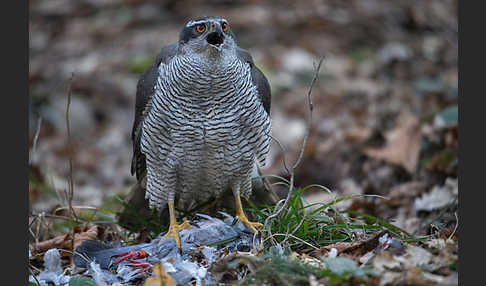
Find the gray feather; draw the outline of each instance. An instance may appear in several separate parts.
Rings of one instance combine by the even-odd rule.
[[[257,88],[259,95],[261,101],[267,114],[270,114],[271,100],[271,91],[270,86],[267,79],[260,69],[255,65],[251,56],[246,50],[239,48],[237,50],[237,54],[240,59],[250,64],[251,70],[252,79],[253,83]]]
[[[158,77],[158,68],[161,63],[166,63],[176,54],[178,45],[177,43],[173,43],[162,48],[156,59],[155,63],[148,68],[141,76],[137,84],[135,115],[132,131],[133,155],[131,169],[131,173],[132,175],[136,173],[136,176],[139,181],[143,179],[146,169],[145,155],[141,153],[140,147],[142,121],[145,117],[150,106],[151,100],[154,94],[154,89],[156,81]]]

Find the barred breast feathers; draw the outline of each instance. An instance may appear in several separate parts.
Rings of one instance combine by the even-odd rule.
[[[162,208],[169,198],[169,189],[184,192],[184,188],[195,188],[200,183],[203,189],[222,189],[232,182],[224,182],[225,176],[250,176],[254,159],[261,166],[265,165],[270,143],[271,125],[270,119],[258,96],[258,92],[252,81],[249,64],[234,57],[227,57],[217,64],[213,64],[189,57],[176,56],[167,63],[161,63],[150,108],[143,122],[142,145],[141,151],[146,155],[147,167],[147,194],[151,207]],[[184,176],[183,182],[177,183],[176,179]],[[237,163],[241,159],[251,163]],[[210,194],[197,193],[203,197]],[[243,178],[242,183],[249,179]],[[175,174],[167,168],[172,168]]]

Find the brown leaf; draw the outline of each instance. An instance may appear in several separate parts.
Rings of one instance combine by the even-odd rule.
[[[432,258],[432,254],[424,248],[410,244],[408,244],[405,249],[406,253],[402,256],[396,258],[399,260],[403,263],[406,268],[409,268],[415,266],[426,265],[430,264]]]
[[[168,275],[160,262],[156,262],[153,267],[154,276],[150,277],[147,278],[144,283],[144,286],[176,286],[176,282],[175,279]]]
[[[437,282],[427,278],[423,275],[422,270],[417,266],[413,266],[408,269],[408,270],[406,274],[404,283],[405,285],[416,286],[433,286],[438,284]]]
[[[364,153],[369,156],[386,162],[403,166],[408,172],[413,173],[415,172],[417,165],[419,153],[422,133],[419,120],[412,116],[408,116],[401,120],[396,128],[385,135],[387,144],[384,147],[379,149],[373,148],[368,148],[363,150]]]
[[[382,273],[383,272],[391,270],[395,271],[399,271],[403,268],[401,264],[390,251],[386,250],[381,250],[372,261],[373,269],[377,270],[377,271]]]
[[[88,240],[93,240],[97,238],[98,237],[98,233],[99,231],[98,226],[95,225],[88,229],[87,231],[79,233],[75,233],[74,244],[74,249],[76,249],[83,241]]]
[[[339,242],[337,243],[331,244],[323,247],[315,251],[315,255],[319,257],[320,256],[324,256],[328,254],[331,250],[332,248],[336,248],[337,252],[338,255],[344,252],[344,251],[348,251],[354,249],[362,243],[358,242],[354,242],[352,243],[346,242]]]
[[[72,237],[71,232],[67,234],[58,236],[48,240],[46,240],[30,246],[31,253],[34,255],[41,253],[53,248],[64,249],[71,251],[73,251],[72,244]],[[73,245],[75,250],[84,240],[95,240],[98,236],[98,226],[94,225],[86,231],[82,232],[81,228],[75,228],[74,241]],[[64,252],[60,252],[64,255],[71,255]]]
[[[400,207],[404,205],[408,205],[417,197],[422,194],[427,190],[427,186],[425,182],[419,181],[411,181],[401,184],[392,187],[388,195],[389,200],[384,203],[389,204],[387,205],[394,207]]]
[[[337,252],[337,255],[345,254],[349,257],[358,260],[361,256],[374,249],[378,246],[379,241],[379,237],[385,234],[385,231],[380,231],[382,232],[377,233],[370,238],[362,241],[350,243],[346,242],[340,242],[325,246],[315,251],[314,254],[318,257],[324,256],[328,254],[328,253],[332,248],[336,248]]]

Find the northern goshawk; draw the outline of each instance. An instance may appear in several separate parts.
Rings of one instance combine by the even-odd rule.
[[[220,17],[205,17],[187,22],[181,31],[179,41],[163,47],[154,64],[143,73],[137,86],[135,117],[132,133],[133,149],[132,171],[139,181],[143,179],[150,208],[161,210],[169,207],[170,225],[166,237],[172,236],[180,249],[178,231],[191,226],[187,222],[176,224],[175,209],[189,209],[199,203],[216,199],[227,189],[231,189],[236,202],[236,218],[256,233],[261,224],[250,222],[243,211],[240,196],[249,197],[252,191],[252,175],[258,167],[264,165],[269,151],[271,128],[270,110],[271,94],[267,79],[255,65],[250,54],[239,47],[228,22]]]

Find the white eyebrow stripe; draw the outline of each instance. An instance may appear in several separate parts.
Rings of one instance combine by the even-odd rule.
[[[186,24],[186,27],[188,27],[198,24],[202,24],[206,23],[206,20],[201,20],[199,21],[191,21]]]
[[[213,19],[198,20],[198,21],[193,20],[189,21],[186,25],[186,27],[188,27],[199,24],[204,24],[209,21],[215,21],[219,22],[219,20],[221,20],[227,23],[227,21],[225,19],[221,18],[215,18]]]

